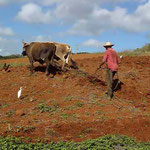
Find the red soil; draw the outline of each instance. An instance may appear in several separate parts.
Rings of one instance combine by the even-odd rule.
[[[133,137],[141,141],[150,141],[150,56],[130,57],[124,57],[120,66],[119,72],[118,72],[120,81],[122,82],[121,89],[114,93],[115,97],[112,101],[106,100],[104,97],[105,91],[107,91],[107,87],[105,83],[105,69],[99,70],[95,76],[93,74],[103,58],[99,55],[95,54],[85,54],[83,55],[75,55],[73,56],[79,66],[80,71],[78,70],[71,70],[60,75],[58,74],[53,78],[47,79],[44,72],[40,71],[36,71],[32,76],[29,76],[28,60],[26,58],[7,60],[1,60],[0,63],[25,63],[25,66],[15,67],[11,67],[9,72],[0,71],[0,135],[5,136],[9,135],[29,137],[33,140],[39,138],[42,140],[46,139],[56,141],[81,141],[102,136],[106,134],[121,134]],[[38,106],[43,103],[47,106],[51,106],[55,109],[51,112],[45,112],[41,113]],[[23,89],[21,99],[18,101],[17,93],[21,85]]]

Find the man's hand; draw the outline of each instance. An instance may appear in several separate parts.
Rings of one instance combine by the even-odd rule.
[[[96,70],[95,73],[96,75],[96,73],[100,68],[101,70],[102,65],[105,64],[106,61],[102,61],[102,62]]]

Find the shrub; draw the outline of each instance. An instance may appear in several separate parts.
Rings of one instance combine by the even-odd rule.
[[[56,110],[56,107],[54,106],[49,106],[43,103],[39,104],[39,105],[38,109],[39,108],[41,113],[46,112],[52,112]]]
[[[105,136],[100,138],[94,139],[90,139],[86,141],[77,143],[73,142],[57,142],[43,143],[39,142],[35,143],[27,143],[23,142],[23,138],[18,138],[9,136],[4,138],[5,137],[0,137],[0,149],[3,150],[25,150],[23,149],[27,150],[36,149],[41,150],[45,149],[53,150],[57,149],[58,150],[112,150],[116,149],[129,150],[135,150],[133,149],[140,150],[149,150],[150,148],[150,143],[142,143],[135,141],[135,139],[124,136],[116,135],[107,135]]]
[[[19,54],[11,54],[13,55],[3,56],[0,55],[0,59],[8,59],[17,58],[21,58],[23,56]]]

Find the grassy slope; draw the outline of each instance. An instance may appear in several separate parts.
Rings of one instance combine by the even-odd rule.
[[[148,44],[144,45],[142,48],[138,48],[136,49],[131,51],[129,50],[124,51],[119,53],[120,55],[131,56],[135,56],[133,55],[137,56],[140,55],[138,56],[143,55],[149,55],[150,57],[150,44]]]

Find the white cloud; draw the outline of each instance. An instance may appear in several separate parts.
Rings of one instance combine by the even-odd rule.
[[[45,24],[50,23],[52,22],[52,17],[50,11],[48,11],[44,12],[40,6],[36,4],[32,3],[28,3],[28,4],[23,5],[21,9],[21,10],[16,17],[17,20],[19,20],[29,23],[47,23]]]
[[[106,0],[108,2],[109,1],[116,2],[114,3],[123,2],[121,3],[126,2],[131,2],[131,0]],[[148,1],[146,0],[133,0],[133,1],[141,3]]]
[[[84,0],[45,0],[41,1],[37,0],[28,0],[35,3],[30,3],[23,5],[17,16],[16,15],[17,20],[23,21],[27,23],[39,24],[40,23],[46,24],[55,23],[60,25],[66,25],[66,24],[70,26],[65,33],[68,33],[72,35],[98,36],[102,33],[106,31],[112,30],[116,30],[120,29],[129,32],[141,32],[149,30],[150,22],[150,0],[133,0],[139,3],[139,5],[135,11],[131,13],[129,13],[127,8],[122,8],[116,4],[126,2],[130,3],[129,0],[98,0]],[[109,10],[101,7],[103,3],[111,3],[109,4],[116,3],[114,10]],[[52,7],[50,6],[56,4]]]
[[[27,2],[31,2],[40,4],[44,6],[50,6],[54,4],[61,3],[68,3],[68,5],[70,1],[68,0],[41,0],[43,1],[39,0],[18,0],[20,1],[16,0],[0,0],[0,6],[9,5],[7,4],[16,3],[20,3],[24,2],[23,3]],[[98,4],[107,3],[115,3],[115,4],[119,3],[130,2],[131,0],[93,0],[92,4],[93,3],[97,3],[95,4],[100,3]],[[132,0],[134,1],[140,3],[146,2],[148,0]],[[81,0],[83,1],[92,2],[89,0]],[[79,1],[77,0],[77,4]]]
[[[16,45],[18,44],[18,41],[14,39],[12,39],[4,38],[0,37],[0,46],[1,52],[0,50],[0,55],[8,55],[12,54],[21,53],[21,51],[20,53]]]
[[[63,5],[67,4],[65,5],[72,5],[73,2],[73,4],[78,3],[80,3],[78,4],[83,3],[87,3],[85,2],[89,3],[90,1],[91,5],[96,4],[111,3],[109,4],[114,3],[118,3],[131,2],[131,0],[98,0],[92,0],[92,3],[91,0],[75,0],[77,1],[69,0],[41,0],[43,1],[39,0],[31,0],[29,1],[37,2],[43,5],[48,6],[54,4]],[[133,1],[140,3],[146,2],[148,0],[132,0]]]
[[[82,17],[82,15],[77,19],[76,20],[73,25],[68,31],[69,34],[78,35],[84,35],[89,36],[94,35],[92,36],[97,36],[106,31],[112,30],[116,30],[120,29],[129,32],[139,32],[148,31],[150,28],[149,29],[150,23],[150,0],[148,2],[140,5],[137,8],[134,13],[129,14],[127,9],[125,8],[116,7],[115,9],[111,11],[101,7],[93,6],[93,9],[90,10],[85,14],[89,17]],[[69,13],[68,13],[68,14],[72,15]]]
[[[91,0],[45,0],[41,1],[37,0],[28,0],[35,3],[30,3],[23,5],[20,12],[18,12],[17,19],[28,23],[41,23],[48,24],[54,22],[60,25],[63,25],[68,24],[72,26],[68,31],[67,33],[75,35],[98,35],[102,33],[107,30],[118,29],[118,28],[124,30],[134,32],[138,32],[147,30],[147,25],[143,25],[145,23],[149,25],[149,23],[147,23],[149,19],[149,15],[150,13],[147,13],[148,18],[145,19],[143,24],[141,22],[145,16],[143,12],[145,11],[149,12],[148,5],[149,1],[145,0],[134,0],[134,1],[139,3],[140,4],[136,11],[132,14],[128,14],[128,10],[125,8],[121,8],[117,7],[113,10],[111,11],[100,6],[104,3],[115,3],[117,6],[117,3],[130,2],[129,0],[93,0],[91,3]],[[142,13],[138,16],[139,12]],[[54,7],[51,7],[54,4],[55,4]],[[148,2],[143,4],[143,2],[147,2],[146,1]],[[50,7],[45,7],[45,6],[51,6]],[[143,6],[146,5],[145,7]],[[137,26],[135,25],[138,24]]]
[[[33,0],[18,0],[20,1],[16,0],[0,0],[0,6],[4,6],[8,5],[12,3],[17,3],[20,2],[18,3],[24,2],[31,1]]]
[[[11,28],[7,27],[0,27],[0,36],[13,36],[14,34],[14,33]]]
[[[95,1],[97,1],[97,0],[93,0],[92,4],[91,1],[87,0],[63,0],[65,1],[60,1],[62,2],[58,4],[56,8],[55,12],[54,12],[57,18],[64,19],[64,21],[71,22],[69,21],[73,22],[77,21],[79,19],[84,18],[88,18],[89,14],[92,12],[93,8],[97,3],[94,4]]]
[[[82,46],[87,47],[94,47],[98,48],[103,46],[104,44],[104,42],[100,42],[100,41],[94,39],[90,39],[86,41],[81,44]]]
[[[127,10],[122,8],[116,8],[115,11],[111,12],[109,13],[111,13],[110,18],[111,16],[111,20],[108,21],[110,21],[110,25],[113,25],[113,27],[117,28],[117,27],[129,32],[140,32],[147,31],[149,30],[150,22],[150,0],[146,3],[138,6],[134,13],[130,14],[128,14]],[[117,18],[115,19],[112,18]]]
[[[117,5],[118,1],[120,3],[126,2],[130,2],[130,0],[91,0],[93,1],[89,0],[53,0],[53,2],[57,3],[55,11],[55,14],[58,18],[65,19],[65,21],[73,21],[75,22],[80,19],[86,19],[86,18],[90,19],[91,14],[95,9],[100,8],[100,7],[103,3],[110,4],[115,3]],[[148,0],[132,0],[140,3]],[[44,1],[49,1],[50,3],[50,0],[46,0]],[[44,3],[43,0],[42,2]]]
[[[62,1],[63,0],[41,0],[43,1],[40,0],[39,3],[46,6],[50,6],[56,3],[58,3]],[[38,0],[36,0],[36,1],[37,1]]]
[[[39,42],[47,41],[51,41],[51,37],[42,35],[37,35],[39,36],[34,36],[32,37],[32,41],[41,41]]]

